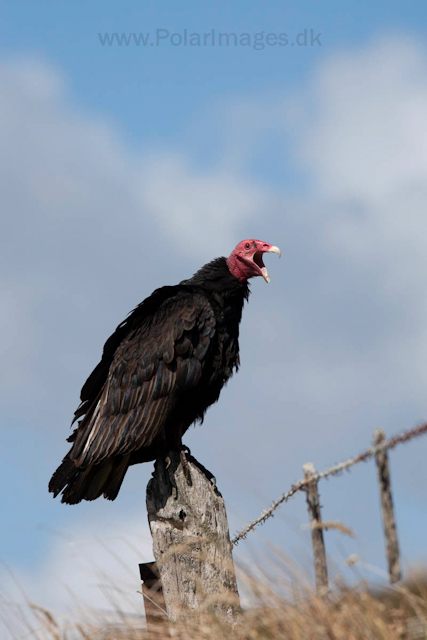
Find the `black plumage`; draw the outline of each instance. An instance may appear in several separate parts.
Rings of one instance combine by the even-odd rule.
[[[192,278],[177,285],[160,288],[135,308],[105,343],[101,360],[82,388],[80,405],[76,411],[74,421],[80,419],[78,426],[68,440],[73,445],[50,481],[49,489],[55,496],[62,492],[62,503],[75,504],[84,499],[93,500],[102,495],[111,500],[115,499],[129,465],[154,459],[181,445],[181,438],[192,423],[202,419],[208,407],[218,400],[221,389],[239,365],[239,326],[244,302],[249,296],[248,282],[231,274],[226,258],[219,258],[204,266]]]

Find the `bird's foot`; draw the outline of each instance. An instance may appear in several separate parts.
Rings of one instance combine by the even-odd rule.
[[[190,471],[189,464],[187,456],[191,456],[191,453],[189,448],[185,445],[180,445],[179,449],[180,455],[180,459],[184,474],[185,478],[186,478],[187,482],[189,482],[190,476]]]
[[[180,454],[180,460],[182,465],[184,469],[187,468],[188,470],[188,460],[187,456],[191,456],[191,452],[189,448],[185,445],[180,444],[177,448]],[[166,468],[167,470],[170,466],[172,461],[169,455],[168,454],[165,458]]]
[[[186,445],[181,444],[180,447],[180,451],[183,451],[187,453],[189,457],[190,455],[191,457],[191,452],[190,448]]]

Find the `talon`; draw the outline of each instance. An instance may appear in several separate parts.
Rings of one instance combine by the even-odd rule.
[[[187,482],[190,476],[190,471],[188,461],[183,447],[180,451],[180,459],[184,474],[185,477]]]
[[[215,476],[212,476],[210,479],[210,481],[212,484],[213,489],[217,488],[216,487],[216,481],[217,483]]]
[[[168,469],[171,463],[171,460],[169,456],[168,455],[165,459],[166,465],[166,469]]]
[[[182,448],[180,451],[180,460],[183,467],[188,467],[188,461],[186,456],[186,452]]]

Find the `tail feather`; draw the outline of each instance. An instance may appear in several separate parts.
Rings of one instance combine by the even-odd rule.
[[[129,455],[112,457],[84,468],[76,466],[74,462],[67,455],[52,477],[49,483],[49,491],[53,493],[55,497],[62,492],[61,502],[68,504],[76,504],[84,500],[94,500],[102,495],[112,501],[116,498],[129,465]]]
[[[74,464],[67,455],[63,460],[61,464],[58,468],[54,473],[49,483],[49,492],[53,493],[55,498],[58,495],[71,479],[76,472],[76,468]]]
[[[104,490],[104,488],[110,475],[114,465],[113,459],[111,457],[104,462],[93,467],[89,476],[85,484],[85,500],[94,500],[101,496]]]
[[[108,482],[105,486],[103,490],[104,497],[110,500],[114,500],[117,496],[125,476],[127,470],[129,465],[130,454],[120,456],[119,461],[114,465],[108,478]]]

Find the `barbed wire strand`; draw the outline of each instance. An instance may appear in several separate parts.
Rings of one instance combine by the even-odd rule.
[[[427,433],[427,423],[416,427],[370,448],[361,454],[326,469],[309,477],[298,481],[284,494],[271,504],[269,508],[261,512],[260,516],[245,526],[242,530],[237,533],[231,541],[232,545],[236,545],[241,540],[246,538],[248,534],[258,526],[274,515],[274,513],[279,506],[286,502],[298,492],[305,489],[307,485],[325,478],[336,475],[348,469],[354,465],[373,457],[379,452],[389,450],[414,438]]]

